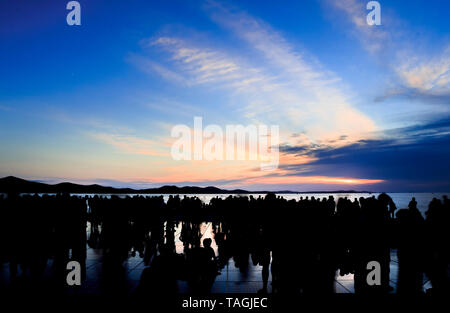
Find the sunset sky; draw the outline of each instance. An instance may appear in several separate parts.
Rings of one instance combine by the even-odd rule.
[[[450,191],[450,1],[415,1],[381,0],[381,25],[370,26],[366,24],[367,1],[352,0],[284,1],[119,1],[81,0],[81,26],[67,26],[67,1],[30,1],[2,0],[0,7],[0,177],[9,175],[52,183],[64,181],[142,188],[171,184],[178,185],[215,186],[226,189],[315,191],[345,189],[381,191]],[[175,161],[171,155],[171,147],[176,138],[171,137],[171,130],[177,123],[193,127],[194,116],[202,117],[204,125],[278,125],[280,132],[280,164],[276,171],[260,171],[259,161]]]

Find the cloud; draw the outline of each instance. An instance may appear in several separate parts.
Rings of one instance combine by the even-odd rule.
[[[337,1],[327,0],[327,7],[334,7],[345,14],[353,26],[355,31],[353,33],[361,42],[366,50],[367,49],[372,54],[379,53],[386,49],[391,43],[391,34],[387,32],[385,27],[372,26],[367,24],[366,17],[369,12],[366,8],[367,1],[349,0],[343,0]],[[391,22],[388,17],[384,15],[384,10],[382,9],[383,12],[382,17],[382,24],[390,24]]]
[[[187,116],[191,118],[194,113],[198,116],[201,115],[202,111],[201,109],[195,106],[178,101],[166,98],[156,98],[144,103],[148,108],[164,113],[172,115],[170,116],[176,115],[180,115]],[[167,127],[166,127],[168,129],[172,129]]]
[[[110,145],[116,147],[120,151],[124,153],[130,154],[167,157],[170,155],[167,148],[166,150],[163,143],[155,141],[128,135],[114,134],[108,133],[102,132],[104,133],[90,133],[91,137],[102,142]]]
[[[241,70],[237,64],[220,53],[213,50],[201,49],[187,45],[182,41],[183,40],[165,37],[161,37],[149,44],[151,45],[159,45],[169,49],[172,53],[173,60],[178,61],[184,64],[190,72],[194,74],[196,78],[196,83],[203,83],[217,81],[224,81],[240,77],[242,74]]]
[[[245,64],[241,61],[239,61],[237,56],[233,56],[228,53],[209,47],[202,46],[188,40],[168,36],[154,39],[145,40],[146,46],[149,48],[155,47],[163,49],[170,55],[170,59],[177,68],[177,73],[181,71],[185,74],[190,85],[212,84],[216,83],[223,87],[235,87],[237,88],[253,84],[267,79],[267,77],[260,76],[260,71]],[[172,77],[165,76],[169,81]]]
[[[285,171],[285,176],[294,176],[300,172],[304,175],[330,175],[359,178],[376,177],[385,181],[377,188],[384,188],[391,191],[450,191],[450,166],[448,162],[450,155],[450,118],[419,125],[386,131],[384,138],[373,140],[362,140],[356,143],[336,148],[328,146],[311,147],[307,146],[293,146],[282,149],[284,154],[303,155],[315,158],[310,162],[303,164],[284,163],[280,165],[280,170]]]
[[[80,127],[84,129],[92,129],[98,131],[104,131],[112,133],[124,133],[131,132],[132,129],[124,125],[112,120],[108,120],[101,117],[84,114],[81,115],[76,113],[65,111],[55,107],[51,107],[43,113],[44,117],[66,125],[74,125]]]
[[[370,137],[377,126],[371,119],[360,112],[352,103],[349,91],[339,76],[329,71],[304,49],[299,48],[292,44],[278,32],[265,23],[245,13],[233,11],[213,2],[206,10],[214,22],[240,39],[240,47],[225,47],[204,41],[200,43],[186,37],[179,38],[170,34],[149,39],[144,41],[146,49],[155,50],[166,54],[165,59],[157,61],[168,67],[170,71],[178,73],[188,81],[191,86],[196,85],[226,91],[230,103],[235,105],[235,114],[253,123],[279,125],[285,141],[290,141],[292,133],[302,132],[306,140],[315,141],[344,136],[348,142]],[[166,74],[161,76],[170,79]],[[174,82],[180,80],[175,77]]]
[[[263,97],[248,106],[249,111],[257,111],[266,98],[270,105],[283,113],[279,120],[290,121],[292,126],[301,124],[305,126],[305,133],[315,140],[344,135],[351,140],[357,140],[361,136],[370,136],[370,132],[374,131],[376,127],[372,120],[357,110],[351,102],[347,94],[351,93],[342,83],[340,77],[324,68],[322,64],[305,50],[297,47],[264,22],[241,12],[235,12],[216,3],[211,10],[211,16],[214,21],[231,31],[240,38],[251,48],[259,52],[270,69],[280,79],[268,93],[262,93]]]
[[[142,71],[148,73],[156,73],[167,80],[175,82],[179,84],[186,85],[190,85],[187,79],[178,73],[169,69],[161,64],[152,61],[139,55],[131,53],[126,60],[138,68]]]
[[[404,87],[420,95],[439,98],[440,97],[448,97],[450,100],[450,45],[443,52],[443,53],[433,58],[423,60],[414,55],[403,56],[404,62],[395,67],[395,72],[403,83]]]
[[[364,1],[350,0],[342,1],[327,1],[327,3],[345,14],[353,26],[352,32],[360,41],[365,49],[375,56],[380,63],[387,66],[390,72],[391,81],[384,94],[376,97],[374,101],[383,101],[392,97],[403,97],[423,101],[447,104],[450,99],[450,45],[447,41],[444,45],[439,47],[432,52],[419,51],[418,47],[423,38],[418,38],[414,32],[407,28],[404,22],[390,11],[382,3],[382,26],[369,26],[365,20],[367,12]]]

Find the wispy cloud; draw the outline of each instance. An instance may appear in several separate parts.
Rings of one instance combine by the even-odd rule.
[[[184,85],[188,85],[189,83],[187,79],[178,73],[169,69],[163,65],[156,62],[150,60],[139,55],[131,53],[127,58],[127,61],[135,66],[144,72],[151,73],[156,73],[169,81],[172,81]]]
[[[334,7],[342,11],[347,17],[354,28],[353,34],[359,39],[365,48],[372,53],[379,53],[392,43],[391,42],[392,35],[386,31],[386,28],[382,27],[375,27],[367,24],[366,17],[368,13],[366,7],[367,1],[349,0],[342,0],[338,1],[326,0],[327,7]],[[390,23],[389,17],[382,15],[382,24]]]
[[[133,130],[126,125],[120,124],[115,121],[92,115],[85,114],[81,115],[71,112],[65,111],[61,109],[53,107],[51,107],[42,113],[43,116],[53,121],[67,125],[72,125],[86,129],[89,129],[97,131],[102,131],[118,133],[125,133],[130,132]]]
[[[316,140],[342,135],[347,135],[349,140],[355,140],[355,137],[366,136],[376,128],[374,123],[355,108],[346,94],[352,94],[341,81],[341,78],[334,73],[329,71],[315,58],[306,51],[289,42],[278,32],[264,22],[245,13],[233,10],[213,2],[211,10],[212,19],[224,27],[230,30],[251,48],[259,52],[268,64],[269,70],[279,77],[278,84],[272,85],[264,95],[248,106],[249,111],[257,111],[259,105],[265,110],[263,103],[268,104],[276,110],[281,110],[280,121],[292,121],[291,126],[304,125],[306,135]]]
[[[172,115],[178,115],[189,116],[191,119],[193,114],[195,114],[198,116],[202,114],[202,110],[197,107],[196,106],[180,102],[181,101],[174,100],[167,98],[157,98],[151,99],[144,104],[150,109],[154,110]]]
[[[128,135],[115,134],[107,133],[90,133],[91,137],[112,146],[116,147],[120,151],[124,153],[133,154],[153,156],[159,156],[168,157],[170,154],[168,149],[163,143],[152,140],[137,137]]]
[[[369,136],[377,128],[372,120],[357,110],[347,94],[351,94],[339,76],[329,71],[317,60],[306,51],[289,42],[281,34],[265,23],[243,12],[231,10],[216,3],[211,3],[206,10],[213,21],[240,39],[242,47],[218,47],[214,44],[200,43],[184,38],[168,35],[146,40],[146,48],[167,52],[166,64],[172,72],[177,72],[188,80],[190,85],[200,85],[227,90],[232,103],[236,103],[236,113],[249,121],[280,125],[285,140],[289,140],[291,134],[301,132],[310,140],[314,141],[345,136],[349,142]],[[180,79],[173,78],[174,83]],[[170,79],[166,74],[161,76]]]
[[[350,0],[327,1],[327,3],[345,14],[353,26],[351,32],[359,39],[362,44],[379,62],[388,67],[392,77],[390,85],[386,87],[386,92],[375,99],[379,101],[392,97],[401,97],[414,98],[427,102],[450,102],[450,43],[448,42],[434,51],[419,51],[417,44],[421,39],[404,24],[400,19],[389,14],[388,4],[382,6],[382,26],[369,26],[365,19],[368,12],[365,7],[366,1]]]
[[[450,101],[450,44],[440,55],[426,59],[420,58],[412,53],[405,53],[401,56],[404,62],[395,67],[395,71],[403,83],[404,87],[426,96],[431,96],[440,97],[447,96]]]
[[[152,45],[157,45],[168,49],[172,54],[173,60],[183,63],[188,71],[195,75],[196,83],[200,83],[224,81],[235,79],[241,77],[242,73],[238,65],[226,56],[217,51],[205,49],[200,49],[196,47],[186,45],[186,43],[179,39],[165,37],[161,37],[149,43]]]
[[[171,36],[163,36],[142,41],[147,48],[158,48],[166,51],[169,55],[169,59],[175,67],[177,73],[183,73],[184,81],[189,85],[203,85],[207,84],[211,87],[213,85],[223,87],[231,87],[238,88],[243,87],[263,81],[267,82],[270,78],[263,75],[261,69],[251,66],[236,55],[230,54],[230,51],[222,51],[215,48],[197,43],[192,41]],[[167,79],[180,82],[182,80],[177,77],[166,75],[160,71],[154,70]],[[143,60],[147,60],[145,57],[139,57]],[[154,68],[153,65],[148,68]]]

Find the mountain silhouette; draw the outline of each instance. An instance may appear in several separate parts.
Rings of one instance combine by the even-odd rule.
[[[88,185],[84,185],[66,182],[55,184],[48,184],[40,182],[31,181],[11,176],[0,178],[0,193],[68,193],[91,194],[238,194],[261,193],[268,193],[268,191],[250,191],[239,189],[229,190],[217,188],[212,186],[206,187],[188,186],[180,187],[172,185],[167,185],[156,188],[139,189],[125,188],[118,188],[103,186],[96,184]],[[312,191],[304,193],[367,193],[367,191],[341,190],[339,191]],[[300,193],[291,191],[279,191],[276,193]]]
[[[131,193],[144,194],[203,194],[230,193],[230,194],[243,193],[250,193],[242,189],[226,190],[211,186],[207,187],[201,187],[191,186],[179,187],[171,185],[164,186],[157,188],[140,189],[107,187],[96,184],[88,185],[84,185],[66,182],[55,184],[46,184],[46,183],[30,181],[12,176],[8,176],[0,179],[0,192],[5,193],[61,193],[112,194],[127,194]]]

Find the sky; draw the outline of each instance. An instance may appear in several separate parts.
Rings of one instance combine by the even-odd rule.
[[[64,181],[141,188],[169,185],[215,186],[228,189],[314,191],[339,190],[360,190],[398,192],[448,192],[450,188],[450,30],[449,1],[381,0],[381,25],[367,25],[367,1],[353,0],[282,1],[125,1],[81,0],[81,25],[69,26],[66,21],[68,1],[32,0],[2,0],[0,7],[0,176],[12,176],[52,183]],[[261,171],[258,160],[174,160],[170,152],[177,138],[172,136],[173,126],[181,124],[193,128],[194,117],[202,117],[204,126],[214,124],[225,130],[227,125],[277,125],[279,129],[279,167],[271,171]]]

